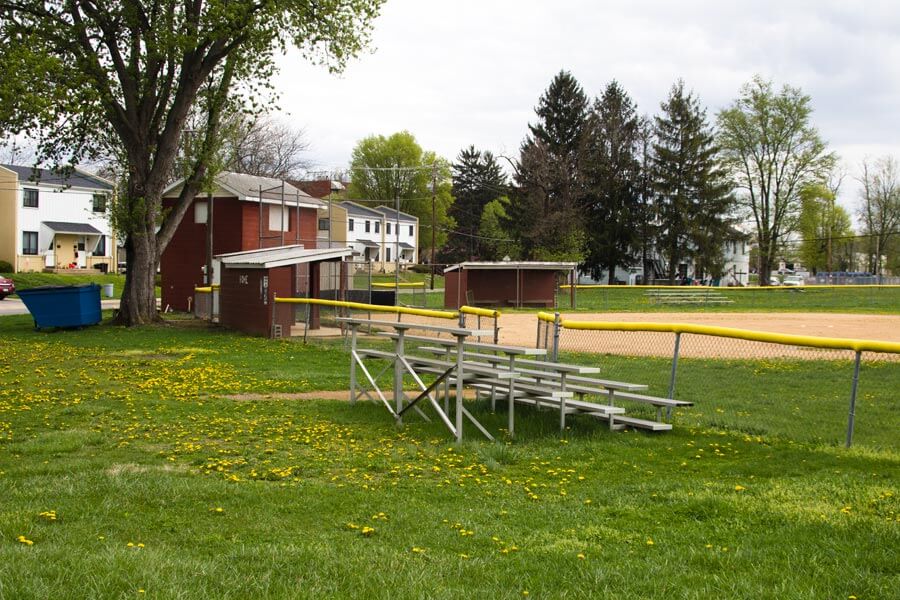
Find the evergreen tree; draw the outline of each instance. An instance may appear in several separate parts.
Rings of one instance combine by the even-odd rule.
[[[593,277],[599,278],[603,271],[608,271],[608,282],[614,284],[616,267],[629,265],[634,259],[640,240],[641,199],[640,194],[641,180],[640,144],[641,134],[640,122],[634,102],[614,80],[606,88],[602,97],[596,100],[588,122],[583,161],[586,192],[583,201],[587,222],[586,250],[582,267],[588,269]]]
[[[714,144],[714,136],[698,99],[693,93],[685,93],[683,81],[679,80],[673,85],[667,100],[661,104],[662,114],[655,118],[655,132],[654,155],[652,163],[656,210],[658,224],[657,241],[658,249],[667,261],[667,277],[674,284],[680,263],[693,259],[695,264],[695,274],[720,277],[723,264],[723,247],[730,229],[733,200],[727,180],[717,161],[717,149]]]
[[[540,98],[535,111],[539,119],[537,123],[529,125],[530,133],[521,146],[519,163],[515,179],[518,188],[512,196],[503,225],[512,234],[525,259],[578,259],[582,237],[582,222],[578,208],[582,188],[579,163],[582,140],[587,114],[588,101],[580,85],[569,72],[560,71]]]
[[[490,202],[509,192],[507,178],[493,154],[488,151],[481,152],[471,146],[461,151],[453,165],[452,194],[455,199],[449,213],[456,222],[456,229],[449,234],[448,240],[441,253],[441,260],[445,262],[456,262],[484,256],[486,250],[479,240],[483,208]]]

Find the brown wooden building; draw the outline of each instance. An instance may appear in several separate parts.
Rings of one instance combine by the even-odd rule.
[[[281,327],[282,335],[288,336],[294,323],[294,311],[289,309],[288,305],[279,305],[283,309],[276,310],[275,297],[319,297],[320,265],[324,262],[340,262],[352,254],[352,249],[307,249],[297,245],[232,253],[216,256],[216,261],[221,264],[221,281],[219,293],[219,321],[223,326],[255,335],[273,336],[273,324]],[[312,307],[310,329],[318,329],[318,307]],[[302,270],[308,270],[310,277],[302,278],[297,275]],[[297,289],[300,281],[306,282],[307,289]]]
[[[290,245],[301,245],[306,249],[316,249],[317,225],[317,210],[324,206],[323,202],[281,180],[235,173],[223,172],[215,178],[215,192],[199,195],[188,210],[161,258],[162,294],[162,307],[188,311],[195,287],[221,282],[221,274],[216,271],[211,257],[222,254]],[[167,188],[164,197],[164,208],[173,206],[182,187],[180,181]],[[213,269],[212,278],[207,278],[206,270]]]
[[[506,306],[554,308],[557,274],[571,274],[576,267],[576,263],[562,262],[504,262],[465,262],[449,267],[444,271],[445,283],[444,307],[455,309],[465,305],[500,307]]]

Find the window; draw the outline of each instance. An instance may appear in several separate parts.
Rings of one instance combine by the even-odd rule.
[[[321,231],[327,231],[330,229],[329,220],[328,218],[322,218],[318,219],[318,230]]]
[[[106,210],[106,206],[107,198],[106,194],[93,194],[93,200],[92,211],[96,213],[104,213]]]
[[[23,241],[22,243],[24,255],[38,255],[38,232],[33,232],[23,231]]]
[[[374,224],[374,229],[375,233],[379,233],[380,231],[380,222],[377,222],[377,220]]]
[[[95,248],[92,253],[93,256],[106,256],[106,236],[101,235]]]
[[[391,234],[392,226],[392,225],[389,221],[386,226],[386,232],[389,236]]]
[[[25,207],[38,208],[39,204],[38,195],[38,189],[25,188],[23,191],[23,206]]]
[[[194,220],[195,224],[206,224],[208,221],[208,206],[207,202],[203,201],[195,201],[194,206]]]
[[[364,227],[366,233],[369,233],[370,231],[370,221],[366,219]]]
[[[411,225],[409,227],[409,235],[412,236],[414,235],[414,227],[415,226]]]
[[[269,205],[269,231],[290,231],[290,209],[287,207]]]
[[[354,219],[350,218],[348,222],[348,230],[350,231],[354,231]]]
[[[386,261],[389,262],[391,261],[391,250],[393,250],[389,247],[387,247],[386,250]]]

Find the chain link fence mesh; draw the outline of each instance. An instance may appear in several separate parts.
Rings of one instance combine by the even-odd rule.
[[[818,348],[686,333],[681,334],[673,378],[676,337],[674,333],[638,331],[607,331],[568,329],[560,327],[558,344],[559,360],[600,366],[602,378],[649,385],[647,394],[695,402],[693,407],[675,410],[676,423],[742,432],[749,436],[775,435],[798,441],[833,444],[846,442],[856,354],[853,350]],[[900,353],[862,352],[856,400],[853,439],[875,447],[900,447],[897,411],[900,406]],[[554,323],[539,321],[536,334],[537,345],[552,353],[554,341]],[[628,414],[646,412],[646,418],[652,418],[651,409],[635,406]]]

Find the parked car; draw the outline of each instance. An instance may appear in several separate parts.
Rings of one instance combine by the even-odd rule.
[[[769,281],[769,285],[772,286],[778,286],[782,285],[781,282],[778,277],[774,276],[771,276]]]
[[[800,286],[804,285],[805,281],[803,277],[799,275],[788,275],[784,277],[783,286]]]
[[[16,289],[13,280],[0,276],[0,300],[3,300],[7,296],[15,293]]]

